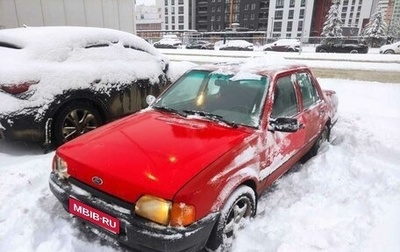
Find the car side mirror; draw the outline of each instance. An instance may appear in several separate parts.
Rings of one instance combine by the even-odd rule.
[[[296,118],[292,118],[281,117],[274,119],[271,118],[269,124],[269,130],[271,131],[290,132],[295,132],[302,128],[302,125],[299,125],[298,121]]]
[[[148,95],[146,98],[146,102],[149,106],[153,104],[155,102],[156,98],[156,97],[152,95]]]

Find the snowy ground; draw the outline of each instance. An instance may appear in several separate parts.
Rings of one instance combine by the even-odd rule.
[[[239,233],[234,245],[234,252],[339,251],[400,251],[400,144],[400,134],[398,129],[400,125],[400,85],[333,79],[320,79],[321,85],[325,88],[336,90],[340,100],[339,111],[340,119],[333,131],[334,142],[323,146],[319,154],[303,165],[299,165],[277,182],[261,199],[258,206],[258,215]],[[85,236],[77,230],[74,222],[51,193],[48,187],[48,181],[53,153],[41,154],[40,149],[32,145],[21,143],[5,143],[0,141],[0,251],[46,252],[51,251],[72,252],[101,251],[120,251],[118,248],[102,245],[97,237]]]

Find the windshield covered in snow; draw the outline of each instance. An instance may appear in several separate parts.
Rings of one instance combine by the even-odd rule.
[[[214,72],[203,70],[192,70],[184,75],[165,93],[156,102],[152,107],[156,108],[173,111],[182,115],[197,115],[201,117],[205,117],[226,123],[230,125],[243,125],[253,127],[258,127],[260,123],[260,117],[263,107],[263,102],[269,82],[267,77],[255,74],[245,74],[241,73],[235,74],[226,74],[219,72]]]

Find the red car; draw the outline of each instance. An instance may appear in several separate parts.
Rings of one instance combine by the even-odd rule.
[[[139,251],[197,251],[202,249],[228,251],[236,229],[242,225],[244,220],[256,215],[257,200],[262,192],[305,155],[315,155],[321,143],[329,138],[330,132],[337,119],[336,113],[338,101],[334,91],[323,91],[307,66],[284,64],[274,61],[274,65],[265,65],[266,60],[254,60],[248,63],[204,65],[188,71],[153,102],[147,109],[99,128],[65,144],[56,151],[50,179],[50,188],[67,211],[81,219],[87,225],[110,236],[119,242]]]

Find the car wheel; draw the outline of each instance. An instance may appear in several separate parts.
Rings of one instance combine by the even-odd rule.
[[[89,102],[80,102],[73,102],[68,104],[57,113],[54,120],[52,132],[53,142],[56,147],[79,136],[100,126],[100,125],[104,123],[97,109]]]
[[[321,145],[325,142],[329,141],[330,131],[329,127],[325,125],[323,130],[321,134],[318,139],[310,150],[309,152],[310,156],[309,154],[310,157],[316,156]]]
[[[352,50],[349,52],[354,54],[359,52],[357,51],[359,50],[354,50],[356,49]]]
[[[272,49],[270,48],[265,48],[264,51],[272,51]]]
[[[214,228],[207,243],[206,248],[209,251],[218,251],[223,252],[230,251],[232,246],[232,242],[235,236],[236,231],[244,226],[246,220],[247,220],[254,216],[256,212],[256,197],[254,191],[248,186],[242,185],[235,190],[228,199]]]
[[[317,52],[322,53],[326,53],[328,52],[324,49],[321,49]]]
[[[385,51],[384,50],[384,54],[394,54],[394,51],[390,49]]]

